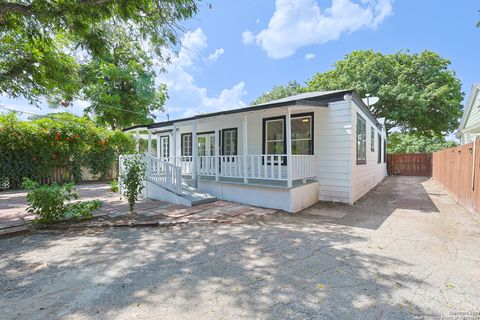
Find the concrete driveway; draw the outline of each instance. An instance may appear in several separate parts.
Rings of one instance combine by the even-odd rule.
[[[354,206],[319,204],[295,216],[280,212],[256,217],[238,224],[176,227],[172,228],[122,228],[68,232],[53,232],[0,239],[0,307],[2,319],[323,319],[436,319],[440,317],[473,319],[480,316],[480,223],[441,190],[433,181],[411,177],[390,177]]]

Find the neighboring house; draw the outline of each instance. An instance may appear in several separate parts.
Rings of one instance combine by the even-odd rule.
[[[254,106],[185,118],[129,128],[124,131],[136,131],[137,142],[143,131],[147,130],[148,145],[146,191],[146,197],[160,200],[189,205],[205,202],[216,198],[241,203],[296,212],[321,200],[352,204],[363,196],[386,176],[386,136],[382,118],[377,120],[353,90],[332,91],[304,93]],[[151,145],[154,137],[156,146]]]
[[[460,137],[461,144],[466,144],[474,141],[476,137],[480,135],[480,84],[472,85],[472,90],[465,107],[462,119],[460,125],[458,133]]]

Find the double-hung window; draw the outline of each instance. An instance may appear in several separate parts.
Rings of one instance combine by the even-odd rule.
[[[286,154],[285,146],[286,148],[285,135],[285,117],[279,117],[275,118],[264,119],[264,154]]]
[[[295,115],[291,117],[292,154],[297,155],[313,155],[313,117],[310,113],[309,115]]]
[[[375,150],[375,130],[373,126],[371,126],[370,144],[371,146],[371,152],[374,152]]]
[[[160,139],[160,154],[162,159],[169,158],[169,136],[161,136]]]
[[[192,155],[192,134],[190,133],[186,133],[181,135],[181,155],[184,157],[191,157]],[[188,159],[185,159],[185,161],[188,161]]]
[[[377,163],[380,164],[382,160],[382,138],[379,132],[378,134],[378,150]]]
[[[359,114],[357,112],[356,131],[356,163],[359,164],[366,164],[366,122],[364,118]]]
[[[233,128],[229,129],[223,129],[222,132],[222,155],[237,155],[237,128]]]

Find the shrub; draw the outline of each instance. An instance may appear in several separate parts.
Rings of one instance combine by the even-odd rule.
[[[121,183],[128,201],[129,205],[129,209],[132,214],[134,213],[134,206],[137,201],[140,194],[144,187],[143,182],[145,176],[146,168],[146,164],[142,156],[138,155],[134,155],[123,157],[123,162],[120,174]]]
[[[102,205],[101,201],[97,200],[73,203],[69,203],[72,199],[78,199],[78,195],[75,191],[75,186],[72,182],[62,185],[55,183],[51,185],[42,185],[25,177],[22,186],[23,188],[29,190],[27,197],[27,204],[28,202],[27,212],[35,214],[39,216],[38,222],[42,223],[49,224],[70,218],[80,219],[93,217],[92,211],[98,208]]]
[[[111,181],[110,185],[111,191],[116,193],[116,191],[117,193],[119,189],[119,185],[117,180],[112,180],[114,181]]]

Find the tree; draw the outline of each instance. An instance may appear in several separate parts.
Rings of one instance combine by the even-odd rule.
[[[141,192],[144,188],[143,181],[145,177],[146,169],[146,164],[142,156],[138,154],[133,155],[129,156],[123,158],[123,165],[120,171],[120,179],[121,183],[124,188],[124,194],[126,195],[129,206],[129,210],[132,215],[134,214],[134,206],[138,199],[141,194]]]
[[[79,77],[80,66],[94,58],[101,57],[110,45],[109,40],[114,38],[116,29],[112,25],[122,28],[127,38],[134,41],[142,41],[143,45],[156,55],[160,61],[168,60],[161,51],[167,46],[178,44],[178,23],[197,14],[197,0],[30,0],[0,1],[0,93],[14,97],[23,96],[33,103],[37,103],[42,96],[66,105],[71,101],[82,87]]]
[[[421,53],[398,52],[394,54],[383,54],[370,51],[355,51],[334,64],[334,69],[323,73],[318,73],[308,82],[305,91],[344,89],[355,89],[362,97],[368,93],[381,99],[379,103],[370,108],[375,117],[385,117],[387,132],[395,127],[404,132],[416,132],[428,135],[450,133],[458,127],[458,120],[462,112],[461,102],[463,98],[460,81],[456,77],[454,71],[447,69],[451,62],[430,51],[425,51]]]
[[[126,127],[131,125],[152,123],[154,119],[150,112],[162,109],[167,96],[165,85],[161,85],[157,88],[155,84],[155,73],[152,69],[152,62],[149,56],[142,50],[141,45],[138,41],[130,41],[121,28],[117,28],[116,37],[111,41],[112,45],[99,57],[95,57],[82,68],[82,97],[92,103],[84,111],[95,114],[97,122],[109,125],[114,129],[118,127]]]
[[[456,142],[452,141],[447,141],[444,136],[440,136],[436,135],[428,137],[423,135],[408,133],[394,132],[389,135],[387,150],[388,153],[429,153],[449,148],[456,146]]]
[[[287,85],[274,86],[272,90],[264,93],[253,101],[252,101],[251,105],[255,105],[265,103],[274,100],[297,94],[302,91],[302,86],[298,82],[294,81],[289,81]]]

